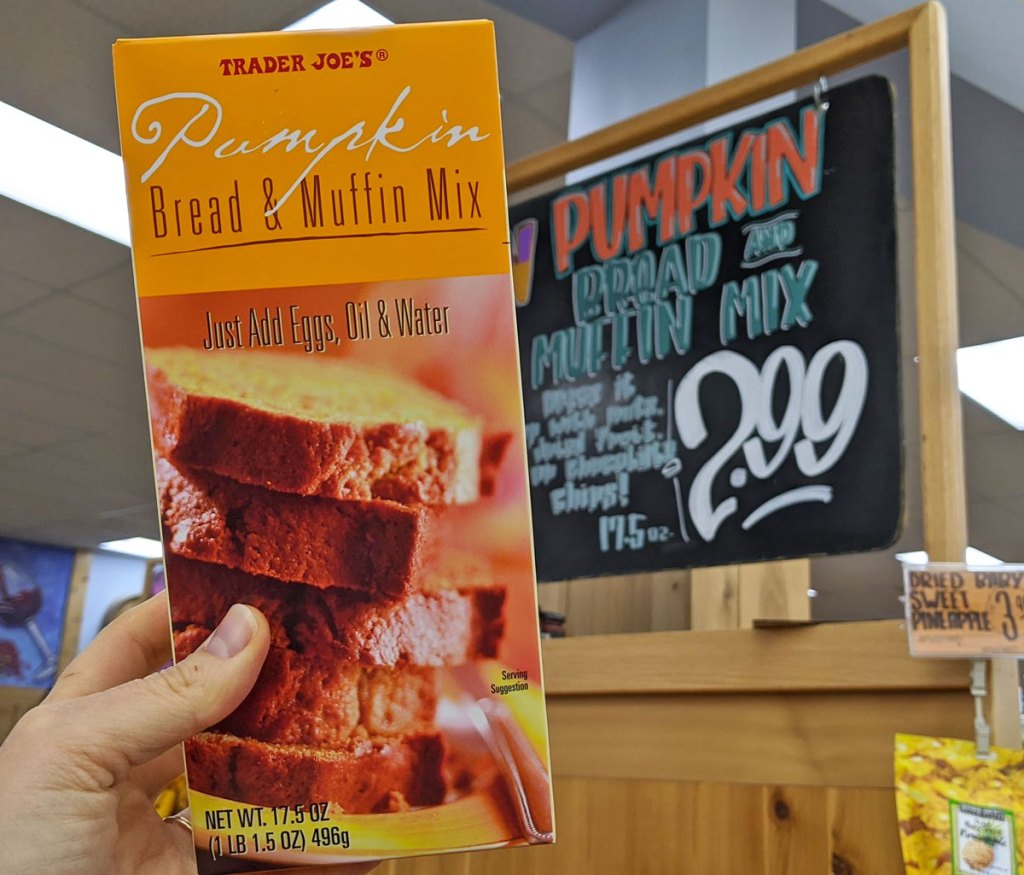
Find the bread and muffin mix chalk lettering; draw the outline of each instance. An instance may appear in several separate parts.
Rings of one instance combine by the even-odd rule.
[[[755,130],[746,130],[733,142],[731,136],[715,137],[699,148],[671,154],[560,194],[550,205],[552,259],[556,278],[570,281],[575,325],[531,339],[531,388],[593,378],[609,367],[612,371],[687,354],[693,346],[694,309],[718,301],[721,345],[728,346],[742,333],[750,339],[811,324],[814,315],[808,301],[819,264],[813,259],[775,267],[718,286],[724,249],[718,227],[756,217],[816,197],[822,189],[824,117],[813,105],[801,109],[799,134],[784,117]],[[745,224],[742,269],[755,269],[772,261],[798,258],[804,253],[798,238],[799,210],[791,209],[779,215]],[[592,263],[577,265],[577,256],[585,251]],[[698,233],[698,213],[710,229]]]

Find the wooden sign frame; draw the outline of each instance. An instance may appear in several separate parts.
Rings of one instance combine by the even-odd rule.
[[[922,504],[925,549],[933,562],[962,562],[967,545],[967,529],[962,417],[956,370],[958,316],[947,24],[944,7],[933,1],[828,39],[776,61],[708,87],[511,165],[506,173],[509,193],[517,192],[570,171],[779,94],[901,50],[909,50],[913,182],[915,290],[917,316]],[[1020,747],[1016,664],[1006,661],[991,662],[990,715],[996,744]]]

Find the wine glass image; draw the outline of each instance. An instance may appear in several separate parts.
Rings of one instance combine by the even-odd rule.
[[[19,679],[21,675],[20,657],[15,642],[4,639],[0,639],[0,678],[7,676],[12,676]]]
[[[42,591],[28,576],[12,565],[0,565],[0,625],[9,628],[22,627],[26,630],[42,656],[43,662],[34,677],[38,681],[47,680],[55,674],[57,666],[57,658],[45,640],[34,619],[42,607],[43,601]]]

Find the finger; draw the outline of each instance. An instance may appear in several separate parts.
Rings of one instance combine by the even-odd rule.
[[[160,593],[126,612],[102,630],[93,642],[75,658],[56,682],[47,699],[51,702],[83,697],[147,675],[166,663],[170,659],[171,645],[166,594]]]
[[[67,749],[81,751],[91,765],[100,768],[116,781],[123,777],[130,768],[147,762],[183,740],[219,721],[235,710],[255,683],[269,648],[269,631],[266,620],[260,612],[250,606],[235,604],[227,613],[212,635],[188,658],[162,671],[75,702],[76,717],[65,736]]]
[[[183,747],[179,744],[166,751],[153,759],[136,767],[132,773],[132,779],[143,791],[148,797],[153,798],[175,778],[185,772]]]

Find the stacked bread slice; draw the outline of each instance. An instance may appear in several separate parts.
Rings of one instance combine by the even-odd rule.
[[[445,740],[437,725],[436,670],[496,656],[504,631],[504,588],[492,582],[485,562],[443,549],[445,506],[473,502],[488,493],[506,441],[485,436],[482,422],[459,406],[413,382],[342,361],[267,354],[215,355],[182,349],[147,350],[149,389],[176,654],[180,659],[200,645],[235,601],[254,605],[268,617],[272,638],[270,653],[253,691],[234,714],[185,745],[192,788],[245,802],[276,806],[330,801],[350,813],[389,811],[441,803],[448,793]]]

